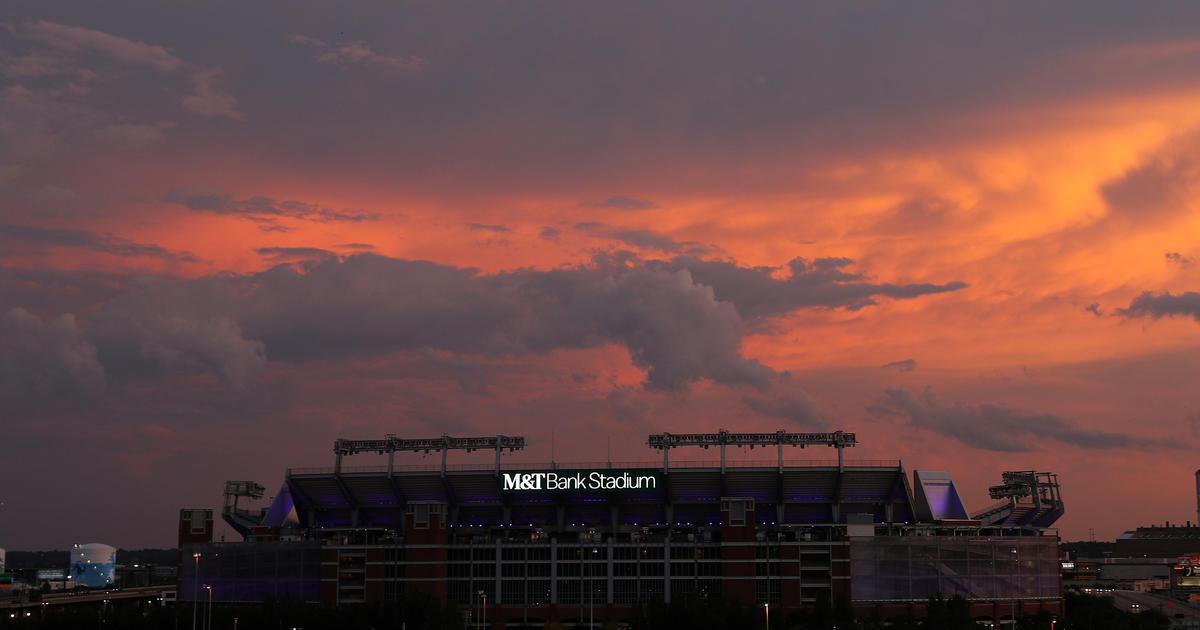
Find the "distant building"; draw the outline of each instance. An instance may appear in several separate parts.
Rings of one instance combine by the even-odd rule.
[[[1194,526],[1189,522],[1186,526],[1172,526],[1168,523],[1164,526],[1139,527],[1135,530],[1125,532],[1117,538],[1113,556],[1133,558],[1140,557],[1165,558],[1176,558],[1181,556],[1200,555],[1200,527]]]

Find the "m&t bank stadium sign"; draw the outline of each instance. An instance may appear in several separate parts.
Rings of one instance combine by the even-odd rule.
[[[615,469],[589,470],[518,471],[501,473],[501,491],[510,493],[525,492],[550,492],[583,491],[616,492],[635,490],[657,490],[660,486],[659,472],[652,469],[619,470]]]

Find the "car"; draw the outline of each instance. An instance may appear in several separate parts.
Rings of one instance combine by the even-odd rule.
[[[1135,610],[1140,608],[1140,604],[1138,603],[1131,603],[1130,606],[1131,609],[1135,609]]]

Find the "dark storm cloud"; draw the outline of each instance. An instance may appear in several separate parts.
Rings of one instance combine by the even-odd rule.
[[[269,260],[279,262],[301,260],[309,260],[320,259],[338,256],[333,252],[325,249],[306,247],[264,247],[254,250],[261,256]]]
[[[647,370],[647,388],[680,392],[699,380],[766,388],[776,371],[740,354],[745,323],[739,313],[743,308],[761,317],[803,307],[863,307],[862,296],[874,293],[912,296],[922,292],[860,283],[852,303],[826,285],[837,285],[838,277],[826,275],[824,284],[808,280],[809,297],[799,298],[804,290],[775,279],[754,285],[766,293],[791,290],[790,306],[773,302],[770,310],[759,306],[768,296],[739,293],[730,301],[692,275],[693,259],[640,262],[625,258],[599,258],[593,265],[547,271],[525,270],[490,275],[435,263],[361,254],[344,258],[328,257],[299,266],[285,264],[251,275],[221,274],[183,281],[149,278],[134,282],[88,317],[88,339],[98,349],[100,361],[115,374],[146,373],[159,368],[211,371],[231,385],[243,385],[263,368],[267,357],[281,361],[376,356],[398,351],[433,351],[489,357],[521,356],[565,348],[590,348],[612,343],[626,347],[634,364]],[[849,263],[820,259],[811,263],[792,262],[793,270],[836,269]],[[771,268],[745,269],[723,262],[724,271],[742,270],[749,277],[770,277]]]
[[[1162,317],[1189,316],[1200,322],[1200,292],[1184,292],[1177,295],[1167,292],[1157,294],[1147,291],[1132,300],[1129,307],[1116,311],[1124,317],[1151,317],[1157,319]]]
[[[1144,438],[1122,433],[1113,433],[1080,428],[1070,421],[1054,414],[1025,411],[994,404],[974,405],[959,401],[948,404],[935,397],[932,387],[928,387],[918,396],[905,389],[888,388],[877,404],[866,408],[877,415],[906,417],[910,426],[935,432],[974,448],[1004,452],[1025,452],[1037,450],[1039,441],[1047,439],[1067,445],[1088,449],[1125,449],[1156,450],[1184,448],[1188,445],[1172,440]]]
[[[655,267],[671,270],[688,269],[698,283],[712,287],[718,299],[731,302],[736,305],[740,314],[749,321],[782,315],[800,308],[844,308],[856,310],[876,303],[876,297],[903,299],[962,290],[968,286],[963,282],[906,284],[870,283],[864,274],[845,271],[854,261],[844,258],[793,259],[787,265],[790,275],[782,280],[774,276],[781,267],[743,267],[731,262],[702,260],[690,257],[678,257],[670,261],[649,263]]]
[[[56,316],[70,312],[88,312],[118,294],[130,277],[124,274],[85,270],[62,270],[51,268],[28,268],[0,266],[0,304],[19,305],[44,317]]]
[[[658,208],[658,204],[650,200],[644,199],[639,199],[627,196],[618,195],[607,198],[601,201],[590,201],[581,203],[579,206],[589,208],[603,208],[625,210],[642,210]]]
[[[917,362],[913,359],[906,359],[904,360],[896,361],[887,363],[881,366],[881,369],[895,369],[901,372],[912,372],[917,366]]]
[[[38,251],[48,247],[68,247],[103,253],[121,257],[140,257],[185,262],[194,262],[198,260],[194,255],[187,251],[180,252],[172,251],[157,245],[137,243],[123,238],[110,235],[99,235],[83,230],[8,224],[0,223],[0,241],[9,252]]]
[[[259,196],[241,200],[235,200],[232,195],[223,192],[209,193],[194,193],[181,190],[172,190],[163,197],[163,201],[179,204],[193,211],[225,215],[239,216],[253,220],[270,222],[281,217],[319,222],[352,222],[373,221],[379,219],[379,214],[362,210],[346,209],[338,210],[324,206],[297,201],[276,201],[272,198]]]

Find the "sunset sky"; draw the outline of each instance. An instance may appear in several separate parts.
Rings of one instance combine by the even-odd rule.
[[[924,3],[512,2],[17,2],[0,11],[0,548],[48,549],[95,541],[125,547],[173,547],[178,507],[219,507],[225,479],[256,479],[274,492],[288,467],[330,466],[335,437],[524,434],[531,446],[512,461],[550,460],[581,461],[626,460],[654,461],[645,435],[665,431],[855,431],[860,442],[850,459],[902,459],[906,469],[951,470],[970,510],[982,508],[1004,469],[1058,472],[1068,513],[1058,522],[1064,539],[1109,539],[1134,526],[1196,519],[1193,451],[1200,443],[1200,3]],[[831,458],[827,451],[791,452],[792,459]]]

